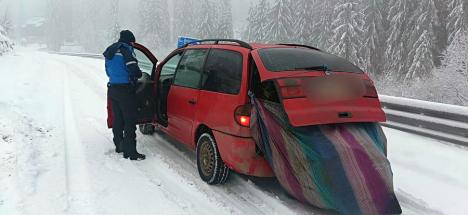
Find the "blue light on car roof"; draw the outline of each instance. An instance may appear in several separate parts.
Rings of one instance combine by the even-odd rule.
[[[177,48],[181,48],[185,46],[185,45],[190,43],[195,44],[196,44],[197,41],[199,41],[199,39],[188,37],[182,36],[180,36],[178,37]]]

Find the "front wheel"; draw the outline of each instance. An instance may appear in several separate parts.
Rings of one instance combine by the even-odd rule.
[[[227,181],[230,171],[230,170],[225,164],[220,155],[215,141],[213,137],[210,133],[203,133],[199,138],[197,144],[197,148],[196,152],[197,156],[197,166],[199,174],[203,181],[211,185],[219,184],[223,184]]]

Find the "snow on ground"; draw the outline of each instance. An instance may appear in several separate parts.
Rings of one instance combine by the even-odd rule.
[[[468,193],[468,148],[464,147],[456,146],[431,139],[391,129],[384,129],[388,139],[388,154],[394,173],[394,184],[397,192],[397,196],[404,207],[416,214],[423,214],[438,213],[459,215],[464,214],[468,211],[468,205],[466,201]],[[416,208],[414,203],[418,203]],[[428,211],[431,207],[433,211]]]
[[[260,179],[233,174],[228,183],[222,186],[209,186],[200,180],[197,173],[194,153],[162,133],[149,136],[138,135],[139,151],[147,155],[147,160],[139,162],[129,161],[114,153],[111,132],[106,128],[105,75],[102,60],[53,55],[23,48],[14,55],[0,57],[0,214],[94,214],[98,215],[117,214],[329,214],[333,213],[301,204],[285,195],[275,179]],[[463,204],[464,194],[468,194],[467,168],[463,168],[468,162],[468,150],[440,143],[434,140],[385,128],[389,141],[389,156],[395,175],[395,187],[405,214],[461,214],[468,209],[467,204]]]

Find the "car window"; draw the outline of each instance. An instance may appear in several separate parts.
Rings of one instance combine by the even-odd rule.
[[[202,82],[202,89],[217,92],[231,94],[238,94],[240,90],[241,81],[242,77],[242,55],[238,52],[226,50],[216,49],[212,49],[208,57],[207,62],[205,66],[203,79]]]
[[[161,69],[161,74],[159,75],[166,76],[174,75],[178,64],[179,64],[179,62],[182,57],[182,53],[178,53],[180,54],[177,54],[172,57],[163,65]]]
[[[187,50],[184,54],[178,66],[174,80],[174,85],[198,89],[200,84],[201,74],[206,56],[209,50],[206,49],[195,49],[191,50]]]
[[[259,52],[261,59],[265,66],[269,71],[276,72],[307,70],[324,70],[340,72],[344,72],[363,73],[363,71],[345,59],[325,52],[306,48],[268,48],[264,49],[260,49]]]
[[[137,49],[134,50],[135,54],[135,58],[137,59],[139,68],[142,72],[147,74],[150,75],[152,74],[153,64],[151,61],[144,53]]]

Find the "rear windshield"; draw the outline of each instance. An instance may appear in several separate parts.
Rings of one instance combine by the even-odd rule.
[[[363,73],[363,71],[353,64],[346,60],[337,56],[320,51],[307,48],[268,48],[264,49],[260,49],[259,52],[261,59],[268,70],[273,72],[286,71],[311,70],[323,70],[339,72],[344,72]]]

